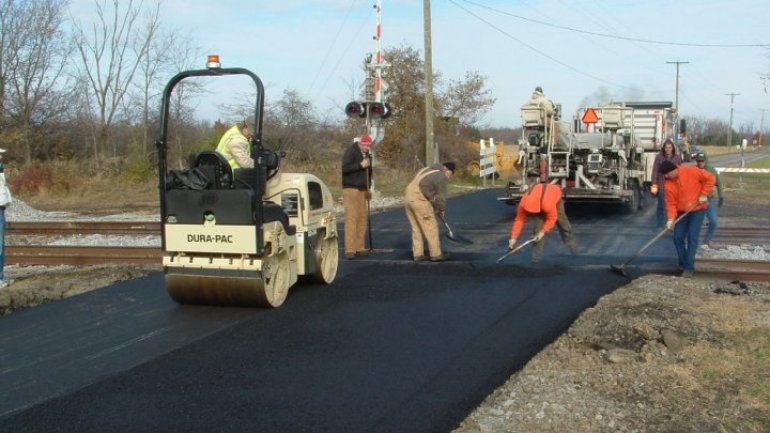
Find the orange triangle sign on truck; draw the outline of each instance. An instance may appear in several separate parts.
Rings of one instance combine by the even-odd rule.
[[[598,122],[599,118],[596,112],[593,108],[587,108],[583,116],[582,117],[582,122],[586,124],[594,124]]]

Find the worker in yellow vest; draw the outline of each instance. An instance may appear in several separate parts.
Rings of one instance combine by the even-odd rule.
[[[254,129],[253,121],[248,120],[236,123],[233,127],[226,131],[220,140],[216,150],[219,153],[227,160],[229,164],[234,170],[238,168],[254,168],[254,161],[251,155],[251,145],[252,133]]]

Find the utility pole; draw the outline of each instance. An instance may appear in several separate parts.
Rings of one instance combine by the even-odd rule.
[[[739,95],[741,94],[735,93],[729,93],[724,95],[732,97],[731,98],[730,115],[729,128],[727,134],[727,144],[730,148],[732,145],[732,126],[733,122],[734,102],[734,98]]]
[[[666,61],[667,64],[676,64],[676,74],[675,97],[675,106],[674,104],[675,112],[675,123],[674,127],[675,133],[675,138],[678,149],[679,147],[679,133],[680,131],[679,124],[679,76],[680,64],[688,64],[688,61]]]
[[[766,109],[761,109],[762,114],[761,119],[759,131],[758,142],[758,147],[761,148],[763,143],[763,138],[764,120]]]
[[[434,143],[433,118],[433,87],[432,64],[431,25],[431,21],[430,0],[423,0],[424,12],[424,34],[425,56],[424,64],[425,86],[425,162],[428,167],[437,162],[438,157],[438,153]]]

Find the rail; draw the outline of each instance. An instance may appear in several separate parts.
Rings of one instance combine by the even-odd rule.
[[[162,250],[157,247],[118,247],[96,246],[8,246],[6,252],[6,263],[21,265],[83,265],[106,264],[155,264],[160,265],[162,258]]]
[[[160,222],[94,221],[68,221],[46,222],[23,222],[17,221],[7,223],[6,230],[7,235],[40,235],[44,236],[63,235],[100,234],[107,235],[160,235]]]

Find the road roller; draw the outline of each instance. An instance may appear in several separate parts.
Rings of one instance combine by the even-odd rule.
[[[328,187],[316,176],[306,173],[284,173],[278,168],[285,153],[264,148],[261,141],[264,94],[263,83],[257,75],[244,68],[222,68],[217,56],[209,56],[206,69],[185,71],[178,74],[169,81],[163,92],[157,146],[159,164],[161,229],[163,256],[162,264],[167,292],[174,301],[184,304],[251,306],[273,308],[281,306],[286,299],[290,288],[300,281],[306,280],[329,284],[335,279],[339,260],[337,224],[333,197]],[[214,150],[203,151],[190,158],[189,167],[182,170],[169,170],[167,162],[167,142],[171,94],[176,86],[189,77],[216,76],[245,75],[255,82],[257,92],[250,153],[255,162],[254,168],[232,168],[226,159]]]

